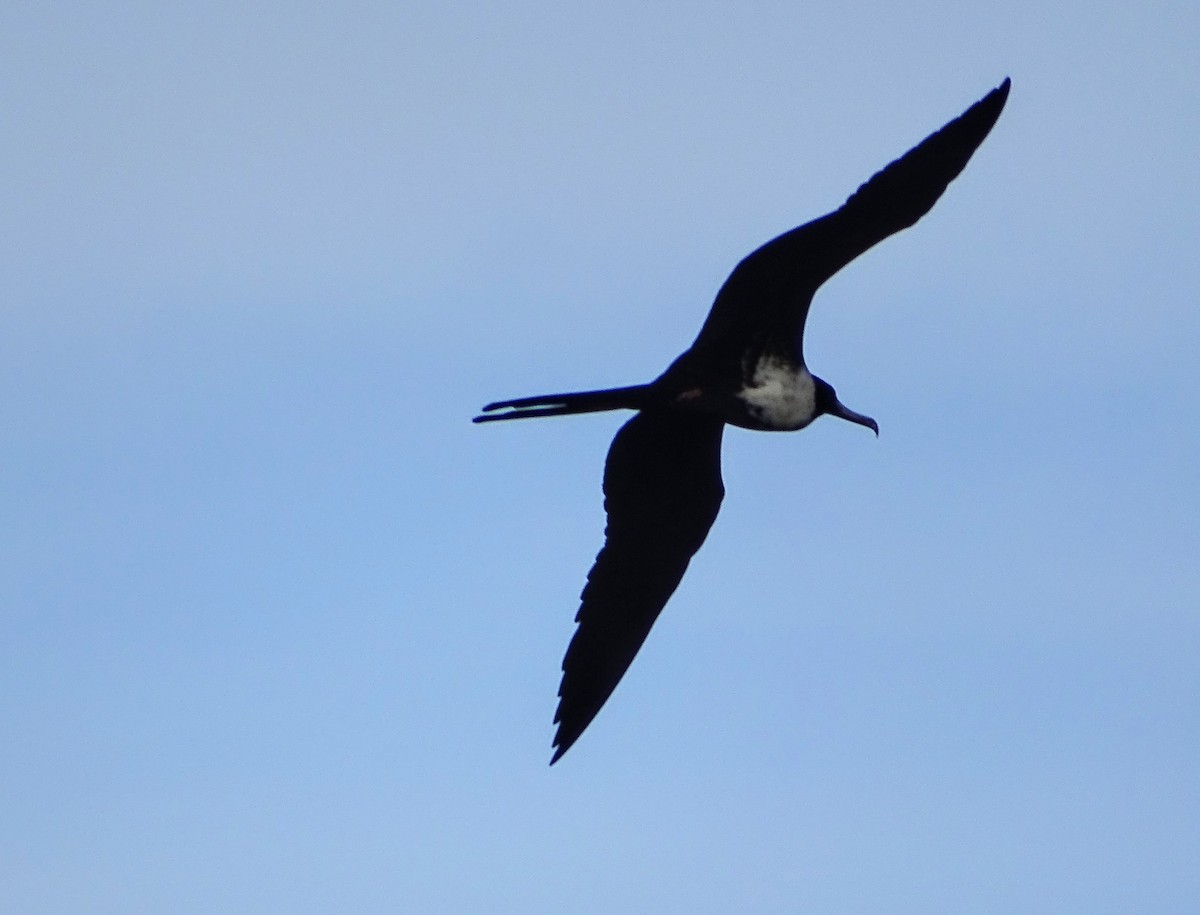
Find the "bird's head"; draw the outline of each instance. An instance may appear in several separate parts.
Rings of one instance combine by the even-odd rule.
[[[879,431],[877,422],[872,418],[854,411],[850,409],[840,402],[833,387],[822,379],[813,377],[816,387],[815,415],[828,414],[870,428],[878,437]]]

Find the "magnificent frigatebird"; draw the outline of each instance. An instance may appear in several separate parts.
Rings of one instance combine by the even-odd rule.
[[[724,494],[719,451],[725,423],[763,432],[800,430],[824,413],[879,431],[876,421],[841,404],[832,386],[809,372],[802,353],[804,325],[815,291],[841,268],[885,238],[912,225],[925,215],[964,167],[1000,116],[1011,86],[1007,78],[995,90],[867,181],[837,210],[778,236],[744,258],[723,284],[695,342],[654,381],[636,386],[520,398],[488,404],[475,423],[623,409],[639,411],[614,436],[602,477],[607,521],[604,544],[587,578],[576,619],[578,625],[564,657],[551,765],[573,745],[615,689],[715,520]]]

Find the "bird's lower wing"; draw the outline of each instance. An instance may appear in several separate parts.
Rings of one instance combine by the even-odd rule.
[[[724,493],[719,462],[723,422],[710,416],[664,412],[641,412],[622,427],[610,447],[604,474],[605,509],[607,513],[606,542],[588,576],[576,622],[578,626],[564,658],[553,763],[575,742],[614,690],[640,648],[659,613],[680,582],[690,560],[702,544],[717,515]]]

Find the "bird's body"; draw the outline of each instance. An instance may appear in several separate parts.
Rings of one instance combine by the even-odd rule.
[[[805,427],[816,418],[816,381],[807,368],[785,358],[765,354],[756,360],[748,381],[737,396],[743,408],[732,417],[724,417],[727,423],[765,431],[796,431]]]
[[[960,172],[999,117],[1010,89],[1007,81],[860,187],[839,209],[769,241],[742,260],[722,286],[696,341],[653,382],[628,387],[523,398],[489,404],[476,422],[628,409],[639,412],[620,429],[609,450],[604,477],[606,540],[582,592],[577,628],[564,659],[553,763],[574,743],[616,687],[716,518],[724,492],[720,469],[720,444],[725,424],[761,431],[795,431],[826,413],[879,431],[875,420],[844,407],[830,385],[810,372],[803,357],[803,329],[813,296],[822,283],[861,253],[924,216]]]

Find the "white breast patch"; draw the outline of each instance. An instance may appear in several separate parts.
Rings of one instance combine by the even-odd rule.
[[[739,395],[752,415],[769,428],[784,431],[797,430],[809,424],[814,419],[815,403],[815,383],[806,368],[797,369],[789,363],[772,356],[763,356],[758,362],[750,384]]]

